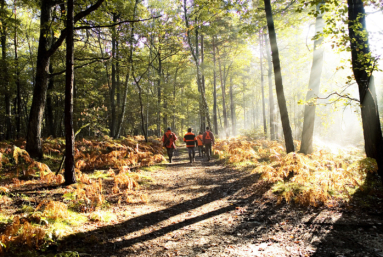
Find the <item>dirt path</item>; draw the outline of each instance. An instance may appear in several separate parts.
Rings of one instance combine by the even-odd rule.
[[[206,162],[197,156],[195,164],[189,164],[186,149],[180,148],[173,163],[147,173],[156,181],[147,188],[150,203],[130,205],[125,208],[116,207],[114,211],[119,218],[112,224],[96,227],[89,224],[89,232],[79,233],[64,240],[58,250],[76,250],[84,256],[231,256],[383,256],[383,235],[382,216],[375,213],[343,213],[338,209],[310,209],[284,204],[277,205],[275,199],[266,193],[270,187],[258,180],[258,176],[241,170],[226,167],[216,160]]]

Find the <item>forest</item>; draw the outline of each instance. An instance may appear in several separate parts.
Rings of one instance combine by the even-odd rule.
[[[383,199],[382,74],[381,65],[383,30],[383,0],[65,0],[0,0],[0,44],[2,49],[0,64],[0,256],[320,256],[383,256]]]

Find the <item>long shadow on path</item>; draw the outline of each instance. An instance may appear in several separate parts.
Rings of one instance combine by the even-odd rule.
[[[184,213],[200,207],[204,205],[233,195],[241,189],[255,182],[258,178],[258,174],[248,174],[242,173],[242,175],[234,174],[232,170],[224,168],[213,171],[215,173],[221,173],[222,177],[219,181],[215,180],[214,183],[218,186],[210,190],[206,195],[189,200],[172,206],[166,209],[145,214],[115,225],[109,225],[90,231],[83,233],[71,235],[61,240],[60,244],[60,248],[64,250],[74,250],[83,251],[97,255],[105,256],[105,251],[108,251],[108,255],[112,254],[111,249],[115,252],[137,243],[142,242],[156,238],[168,233],[209,218],[232,210],[241,205],[243,201],[238,202],[228,206],[223,207],[195,217],[167,226],[155,231],[128,239],[120,239],[123,237],[152,226],[171,217]],[[101,235],[107,236],[107,241],[102,245],[96,245],[93,243],[87,243],[86,239]],[[114,242],[110,242],[118,238],[122,241]],[[229,178],[235,178],[234,181],[228,182]]]

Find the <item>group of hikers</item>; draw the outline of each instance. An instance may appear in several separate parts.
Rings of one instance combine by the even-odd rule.
[[[190,162],[192,164],[195,160],[195,147],[198,146],[198,152],[200,157],[206,155],[208,161],[210,161],[211,151],[212,145],[214,146],[215,141],[214,140],[214,136],[209,127],[206,127],[206,131],[204,133],[200,132],[197,137],[192,131],[192,128],[188,128],[188,132],[184,136],[183,141],[186,142],[186,146],[188,150]],[[163,146],[167,149],[167,153],[169,158],[169,162],[172,163],[172,158],[176,147],[175,142],[178,139],[175,133],[171,131],[170,126],[165,133],[162,138]]]

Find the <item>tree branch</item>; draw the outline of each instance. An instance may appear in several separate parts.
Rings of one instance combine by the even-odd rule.
[[[78,13],[74,18],[74,23],[76,23],[77,22],[91,13],[101,6],[101,4],[106,0],[97,0],[97,2],[96,3],[85,10],[81,12]],[[48,57],[49,56],[52,56],[54,53],[61,45],[65,39],[67,34],[67,30],[66,28],[62,30],[61,31],[60,37],[57,40],[51,47],[47,52]]]
[[[111,24],[104,25],[86,26],[82,26],[76,27],[73,29],[78,30],[85,29],[102,28],[112,27],[125,23],[132,23],[146,21],[158,18],[162,16],[161,14],[161,16],[157,16],[145,19],[137,20],[126,20]]]

